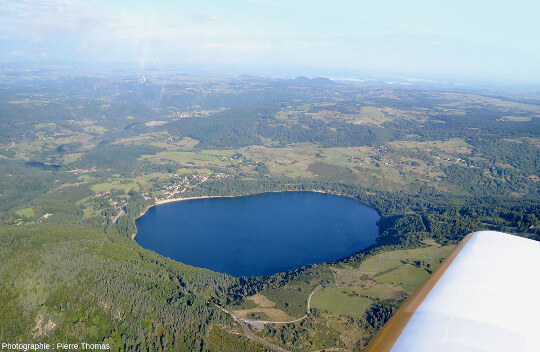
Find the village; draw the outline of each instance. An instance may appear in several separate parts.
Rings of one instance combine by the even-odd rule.
[[[230,177],[230,175],[221,173],[214,173],[209,175],[193,174],[171,174],[169,179],[153,186],[151,190],[140,194],[146,200],[153,200],[158,203],[182,198],[184,194],[206,182],[218,180]],[[119,217],[125,214],[129,199],[123,192],[112,188],[114,189],[101,191],[94,195],[93,200],[93,206],[94,210],[102,209],[101,213],[107,221],[113,224],[117,222]],[[131,191],[129,194],[133,194]]]
[[[215,173],[208,175],[202,175],[198,174],[188,175],[181,175],[175,174],[168,183],[161,191],[162,195],[155,195],[155,201],[158,202],[171,199],[182,198],[181,194],[185,194],[189,190],[201,185],[203,183],[231,177],[230,175],[221,173]],[[150,193],[143,193],[143,197],[148,200],[151,199]],[[151,192],[154,193],[161,193],[159,192]]]

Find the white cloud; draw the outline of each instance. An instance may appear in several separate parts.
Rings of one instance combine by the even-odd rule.
[[[196,23],[203,24],[205,24],[211,22],[215,22],[220,20],[220,17],[216,15],[211,13],[201,12],[197,12],[195,13],[190,15],[191,20]]]
[[[10,1],[0,0],[0,9],[2,13],[0,17],[5,26],[8,26],[10,30],[15,31],[30,36],[42,38],[53,35],[82,35],[94,29],[109,18],[106,13],[99,7],[69,0],[20,0]]]
[[[68,0],[0,0],[0,60],[43,60],[119,62],[138,63],[142,68],[149,63],[206,63],[219,62],[236,64],[253,63],[263,65],[330,67],[357,69],[438,71],[459,72],[483,69],[495,72],[526,59],[532,62],[539,57],[486,46],[468,39],[451,36],[453,32],[438,34],[430,27],[407,28],[402,22],[390,25],[382,21],[370,21],[369,17],[341,10],[333,11],[330,5],[316,6],[316,0],[309,6],[307,0],[290,1],[280,0],[243,0],[242,10],[228,4],[209,6],[200,5],[142,4],[135,2],[129,6],[119,6],[113,2],[100,2],[104,8],[91,3]],[[535,65],[518,65],[532,72]]]
[[[249,3],[253,3],[270,6],[277,7],[288,7],[287,4],[279,1],[273,0],[244,0],[244,1]]]
[[[200,46],[205,49],[222,49],[243,50],[247,51],[264,50],[268,50],[274,47],[270,44],[260,43],[238,42],[207,42],[209,43],[204,43]]]
[[[25,53],[23,51],[19,50],[14,50],[10,52],[9,51],[9,55],[13,57],[20,57],[25,55]]]

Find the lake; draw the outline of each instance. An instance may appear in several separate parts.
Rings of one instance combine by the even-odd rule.
[[[155,206],[136,221],[138,232],[135,240],[143,247],[183,263],[237,276],[252,276],[273,274],[309,264],[321,263],[346,257],[374,243],[378,232],[377,222],[380,217],[376,211],[352,198],[313,192],[279,192],[237,197],[197,199],[174,202]]]

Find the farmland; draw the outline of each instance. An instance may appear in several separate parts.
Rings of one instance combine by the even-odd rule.
[[[74,78],[68,71],[55,71],[54,79],[43,80],[41,73],[30,70],[17,72],[5,70],[0,85],[0,302],[0,339],[26,340],[33,338],[32,328],[39,324],[43,339],[106,341],[122,349],[159,349],[162,343],[186,350],[220,345],[265,350],[245,337],[244,331],[218,305],[248,319],[286,322],[304,317],[311,293],[311,315],[291,324],[269,324],[252,332],[277,346],[293,350],[317,350],[330,348],[361,350],[380,327],[380,312],[394,313],[468,232],[484,229],[499,230],[539,240],[540,96],[532,92],[521,98],[510,91],[435,85],[394,85],[383,82],[342,82],[325,79],[241,77],[197,77],[174,73],[155,73],[148,80],[128,74],[100,72]],[[351,197],[376,209],[381,217],[375,245],[336,261],[302,267],[268,276],[238,278],[185,265],[140,248],[131,238],[137,231],[135,220],[157,201],[200,196],[234,196],[276,191],[318,191]]]

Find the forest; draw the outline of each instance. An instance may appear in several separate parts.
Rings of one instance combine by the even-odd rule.
[[[290,316],[302,311],[304,297],[319,284],[323,289],[310,316],[298,323],[266,326],[253,332],[282,348],[296,351],[335,348],[360,351],[443,257],[433,255],[450,249],[470,232],[491,228],[540,241],[540,95],[517,99],[510,92],[434,85],[397,86],[380,82],[338,82],[323,78],[199,77],[154,73],[142,82],[136,74],[75,76],[59,69],[54,79],[44,79],[41,73],[28,70],[18,75],[6,73],[0,84],[0,321],[0,341],[110,343],[114,351],[217,351],[268,350],[264,345],[247,338],[240,326],[221,309],[255,308],[251,298],[264,296]],[[203,196],[233,196],[290,190],[323,192],[351,197],[376,209],[381,217],[376,244],[345,258],[262,277],[236,277],[186,265],[141,248],[132,238],[137,232],[136,219],[159,200]],[[386,252],[399,253],[401,260],[366,278],[359,270]],[[355,314],[339,311],[328,297],[366,304]],[[418,275],[413,283],[388,284],[397,270]],[[386,291],[362,295],[358,282]],[[353,284],[332,287],[332,276]]]

